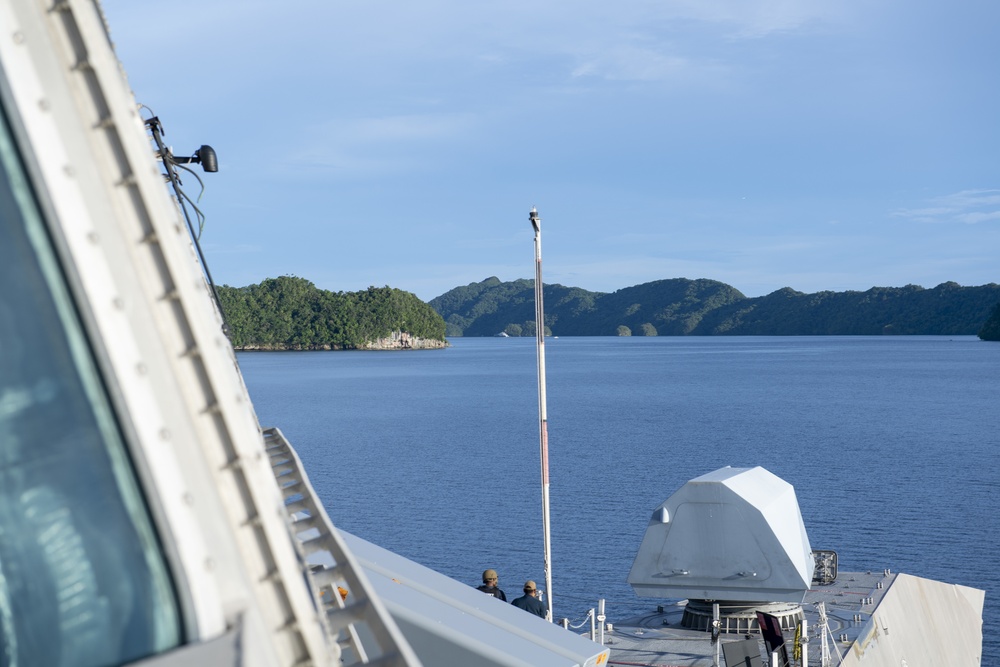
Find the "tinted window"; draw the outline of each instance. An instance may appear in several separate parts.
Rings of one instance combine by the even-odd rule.
[[[166,650],[180,642],[179,615],[170,577],[134,472],[81,325],[4,118],[0,114],[0,667],[27,665],[59,665],[65,667],[117,664]]]

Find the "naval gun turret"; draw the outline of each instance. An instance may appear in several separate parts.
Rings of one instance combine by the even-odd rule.
[[[712,626],[713,604],[720,604],[722,632],[744,632],[756,629],[758,610],[777,617],[784,627],[792,627],[802,616],[801,604],[813,579],[815,563],[793,487],[764,468],[723,468],[691,480],[654,511],[627,580],[639,597],[688,598],[683,625],[708,630]]]

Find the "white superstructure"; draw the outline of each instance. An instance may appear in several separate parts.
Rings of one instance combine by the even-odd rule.
[[[611,634],[612,661],[692,667],[718,666],[725,653],[738,664],[765,665],[775,645],[782,645],[790,660],[797,654],[796,665],[883,667],[930,665],[979,667],[982,655],[984,590],[890,572],[837,572],[835,552],[811,550],[793,486],[764,469],[724,467],[691,480],[653,511],[628,579],[638,595],[658,599],[647,615],[617,621]],[[761,627],[773,628],[772,641],[762,639]]]
[[[164,184],[163,168],[110,43],[100,6],[93,0],[0,0],[0,357],[0,667],[112,665],[151,659],[158,665],[232,665],[437,664],[450,646],[465,641],[459,632],[441,624],[418,655],[316,498],[293,450],[276,431],[261,431],[181,211]],[[545,623],[554,633],[540,650],[572,656],[557,664],[580,665],[606,660],[607,649]],[[509,632],[506,646],[499,646],[492,664],[517,665],[536,620],[522,614],[500,619]],[[468,586],[456,593],[458,603],[479,604],[485,596]],[[489,611],[470,626],[489,633]]]
[[[610,650],[334,528],[289,442],[276,429],[261,430],[178,203],[169,193],[147,129],[111,46],[100,9],[95,0],[0,0],[0,667],[116,665],[435,665],[439,664],[595,666],[608,663]],[[790,486],[759,469],[710,472],[655,511],[630,580],[642,594],[688,596],[695,625],[711,617],[718,598],[740,603],[795,604],[827,593],[845,665],[976,664],[981,651],[983,591],[897,575],[859,575],[845,587],[810,588],[810,548]],[[674,630],[666,607],[635,625],[608,631],[617,648],[633,657],[670,655],[671,664],[704,664],[695,649],[710,640],[702,629]],[[938,612],[962,622],[959,634],[945,631]],[[669,649],[649,648],[653,640],[682,641]],[[737,613],[732,630],[739,635],[749,628]]]
[[[654,511],[627,580],[639,596],[694,598],[706,600],[801,602],[810,586],[814,568],[812,553],[793,487],[764,468],[739,469],[726,467],[691,480]]]

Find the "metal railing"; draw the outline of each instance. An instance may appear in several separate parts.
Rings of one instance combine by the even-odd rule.
[[[297,454],[278,428],[270,428],[263,431],[266,448],[274,474],[282,493],[302,560],[303,575],[318,591],[318,604],[322,605],[328,630],[341,650],[341,664],[417,667],[421,664],[381,601],[373,592],[371,584],[331,522],[308,479]]]

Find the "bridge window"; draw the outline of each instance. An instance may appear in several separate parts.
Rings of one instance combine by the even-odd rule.
[[[0,666],[53,665],[81,667],[124,663],[167,650],[181,642],[180,616],[172,581],[135,472],[100,375],[5,115],[0,109]]]

